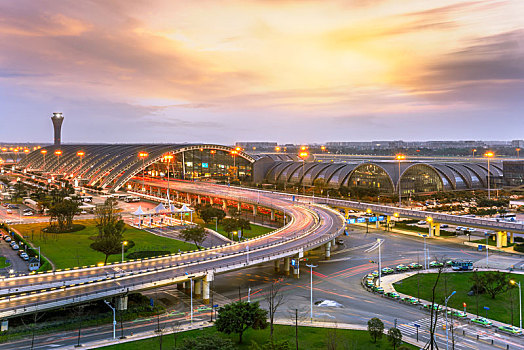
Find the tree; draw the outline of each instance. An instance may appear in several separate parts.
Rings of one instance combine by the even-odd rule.
[[[65,232],[71,230],[73,223],[74,216],[79,212],[79,205],[76,201],[68,200],[64,200],[51,206],[49,210],[50,218],[50,226],[55,226],[53,222],[56,221],[56,225],[57,231],[61,232]]]
[[[250,350],[289,350],[290,348],[290,344],[288,340],[278,341],[280,342],[275,342],[271,340],[268,340],[263,346],[259,345],[254,341],[252,341],[252,343],[250,347]]]
[[[378,318],[373,318],[368,321],[368,331],[370,335],[374,342],[375,344],[377,340],[377,339],[381,339],[384,329],[384,325],[382,321]]]
[[[104,264],[106,264],[109,256],[120,252],[122,247],[123,235],[125,228],[125,224],[120,215],[116,209],[116,200],[109,198],[103,205],[99,206],[95,209],[95,218],[99,232],[99,235],[95,238],[95,242],[90,245],[91,248],[104,254],[105,258]]]
[[[236,348],[231,340],[222,338],[217,335],[207,334],[209,335],[203,335],[195,338],[191,337],[185,339],[181,348],[183,350],[235,350]]]
[[[203,221],[207,224],[209,224],[213,222],[215,218],[217,218],[217,222],[221,222],[227,214],[221,209],[212,207],[208,205],[199,211],[199,214]]]
[[[222,223],[223,230],[227,233],[229,238],[231,239],[231,234],[233,231],[237,231],[239,229],[237,220],[232,218],[227,218],[223,220]]]
[[[399,329],[397,328],[391,328],[388,330],[388,334],[387,336],[388,340],[393,346],[394,350],[396,350],[396,347],[401,345],[402,343],[402,335]]]
[[[199,225],[194,225],[196,226],[191,226],[186,228],[181,231],[180,236],[184,241],[193,241],[199,250],[200,250],[200,246],[202,243],[207,237],[207,233],[204,227],[203,227]]]
[[[326,189],[326,184],[325,180],[321,178],[318,178],[314,180],[313,184],[315,189],[319,191],[321,195],[323,194],[325,187]]]
[[[255,330],[267,328],[268,325],[267,320],[267,311],[260,308],[258,301],[251,303],[240,301],[234,303],[226,305],[218,310],[218,314],[215,326],[218,331],[228,334],[235,333],[239,334],[239,343],[242,343],[242,337],[244,332],[249,328],[255,329]]]
[[[249,220],[241,218],[240,218],[238,219],[237,220],[237,224],[240,230],[241,229],[243,231],[247,231],[251,230],[251,226]]]
[[[265,297],[266,303],[267,301],[268,306],[270,325],[270,338],[273,342],[274,322],[274,318],[277,310],[284,300],[284,296],[280,290],[282,285],[275,281],[271,284],[270,288]]]
[[[241,211],[236,208],[231,208],[230,210],[229,208],[229,213],[230,217],[237,219],[240,217],[241,213]]]
[[[490,295],[492,299],[495,299],[497,295],[505,292],[508,288],[510,279],[509,274],[497,271],[491,271],[485,272],[480,276],[481,283],[485,291]]]

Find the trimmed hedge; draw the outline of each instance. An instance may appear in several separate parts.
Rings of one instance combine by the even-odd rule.
[[[140,259],[154,257],[170,254],[172,253],[169,251],[137,251],[126,255],[126,259]]]

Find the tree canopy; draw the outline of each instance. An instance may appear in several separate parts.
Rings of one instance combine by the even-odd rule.
[[[120,252],[122,248],[123,236],[125,229],[125,224],[120,215],[116,209],[116,204],[114,199],[109,198],[103,205],[97,207],[95,211],[95,218],[99,232],[99,236],[95,237],[95,241],[90,245],[91,248],[104,254],[105,258],[104,264],[106,264],[109,256]]]
[[[382,321],[378,318],[373,318],[368,321],[368,331],[371,337],[376,344],[377,339],[381,339],[384,329],[384,325]]]
[[[223,306],[219,309],[217,319],[215,323],[217,330],[226,334],[235,333],[239,335],[239,343],[242,343],[242,334],[249,328],[255,329],[255,330],[267,328],[268,324],[267,319],[267,311],[260,308],[258,301],[251,303],[240,301]]]
[[[190,226],[186,228],[181,231],[180,236],[183,240],[188,241],[193,241],[199,250],[202,243],[207,237],[207,233],[204,227],[203,227],[199,225],[194,225],[196,226]]]

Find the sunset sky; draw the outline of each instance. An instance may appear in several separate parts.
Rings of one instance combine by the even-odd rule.
[[[192,142],[277,141],[283,143],[307,143],[331,141],[471,139],[508,140],[524,138],[524,0],[483,1],[429,0],[271,0],[247,1],[100,0],[96,1],[1,0],[0,8],[0,141],[52,141],[51,114],[58,111],[64,113],[63,142]]]

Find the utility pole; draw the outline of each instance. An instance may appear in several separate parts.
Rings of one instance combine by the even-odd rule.
[[[310,267],[310,318],[311,324],[313,321],[313,276],[312,271],[313,273],[313,268],[318,266],[311,264],[306,264],[307,267]]]

